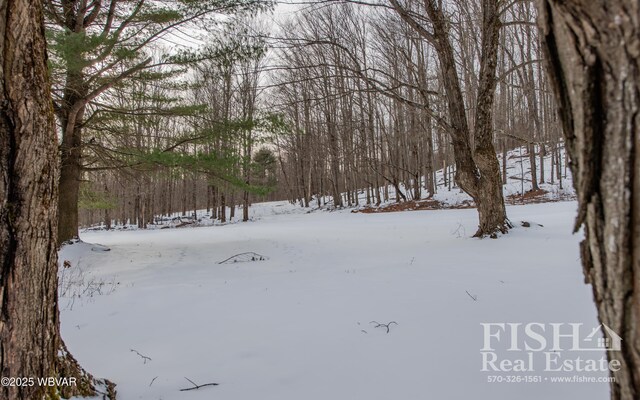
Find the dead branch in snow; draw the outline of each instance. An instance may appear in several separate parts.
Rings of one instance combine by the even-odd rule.
[[[136,350],[134,349],[130,349],[130,351],[135,353],[140,356],[143,360],[144,364],[148,363],[146,362],[152,360],[151,358],[144,355],[140,353]]]
[[[378,328],[381,327],[386,328],[386,333],[388,334],[390,331],[390,325],[393,324],[398,325],[398,323],[394,321],[388,322],[387,324],[381,323],[376,322],[378,321],[372,321],[369,323],[374,324],[375,324],[374,328]]]
[[[208,383],[200,385],[197,384],[188,378],[186,376],[185,379],[195,386],[188,388],[180,389],[180,391],[186,391],[195,390],[203,387],[210,386],[216,386],[220,384],[216,383]]]

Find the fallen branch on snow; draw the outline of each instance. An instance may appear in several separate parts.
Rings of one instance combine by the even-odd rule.
[[[151,361],[152,359],[149,357],[145,356],[137,351],[138,350],[130,349],[130,351],[135,353],[141,357],[143,360],[145,365],[147,361]]]
[[[377,324],[373,327],[376,328],[377,328],[381,327],[386,328],[386,333],[388,334],[390,331],[390,325],[393,324],[398,325],[398,323],[394,321],[388,322],[387,324],[379,323],[376,321],[372,321],[369,323],[373,324]]]
[[[254,252],[246,252],[244,253],[237,254],[226,259],[222,261],[218,262],[218,264],[230,264],[240,262],[261,261],[269,259],[264,256]]]
[[[188,378],[186,376],[185,379],[195,386],[188,388],[180,389],[180,391],[186,391],[195,390],[203,387],[210,386],[216,386],[220,384],[216,383],[208,383],[200,385],[197,384]]]

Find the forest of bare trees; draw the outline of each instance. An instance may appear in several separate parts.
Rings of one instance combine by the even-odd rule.
[[[79,194],[81,225],[133,224],[143,227],[161,216],[193,216],[196,209],[206,209],[210,217],[224,223],[243,207],[246,221],[248,204],[259,199],[288,199],[305,207],[315,204],[339,207],[428,198],[441,189],[462,188],[478,203],[481,217],[479,236],[507,230],[510,224],[504,210],[501,183],[507,180],[506,151],[523,147],[532,167],[521,176],[537,191],[539,183],[561,181],[566,171],[561,135],[547,81],[542,71],[534,7],[531,2],[452,2],[427,9],[418,3],[362,4],[350,2],[309,6],[276,24],[237,21],[236,34],[213,37],[212,53],[227,57],[193,62],[187,75],[173,75],[169,86],[146,81],[109,89],[101,96],[84,140],[84,177]],[[544,157],[552,156],[551,170],[545,170]],[[214,151],[219,158],[204,160],[201,156]],[[148,110],[132,118],[127,110]],[[260,149],[263,160],[253,159]],[[480,18],[492,12],[493,20]],[[491,37],[493,41],[484,43],[481,37]],[[491,35],[473,34],[489,30]],[[500,168],[496,154],[503,158]]]
[[[536,191],[538,183],[554,179],[552,171],[545,171],[543,162],[535,161],[550,153],[556,155],[556,171],[561,172],[561,137],[546,80],[541,72],[539,50],[533,5],[526,2],[483,2],[474,8],[463,2],[451,2],[446,9],[421,9],[417,2],[372,8],[348,3],[300,15],[282,29],[289,34],[275,40],[285,48],[277,52],[281,70],[273,84],[278,105],[291,127],[292,134],[280,139],[278,149],[285,154],[282,168],[288,178],[284,183],[289,198],[308,206],[310,198],[329,193],[335,206],[358,205],[360,190],[365,192],[367,205],[388,201],[388,185],[396,189],[396,201],[432,196],[440,186],[449,187],[452,183],[469,193],[478,205],[488,202],[487,209],[480,205],[482,232],[493,234],[492,226],[503,232],[508,225],[502,204],[501,180],[506,180],[506,170],[500,171],[495,154],[521,146],[527,147],[532,167],[528,178]],[[483,43],[473,32],[493,30],[491,43]],[[442,182],[436,180],[434,172],[439,169],[450,171]],[[481,20],[483,7],[495,16],[494,20]],[[426,27],[430,20],[439,19],[430,33]],[[489,222],[493,211],[498,220]]]
[[[21,399],[94,394],[96,385],[104,386],[105,396],[115,397],[113,384],[89,376],[70,355],[61,337],[57,293],[57,245],[78,238],[79,228],[147,227],[163,218],[176,218],[188,224],[203,216],[219,223],[249,219],[252,202],[282,199],[303,207],[347,208],[432,198],[440,191],[461,190],[471,198],[479,216],[475,237],[497,237],[514,227],[507,214],[503,185],[509,178],[506,155],[515,148],[531,167],[518,177],[537,193],[540,185],[565,180],[569,164],[579,204],[576,231],[584,225],[586,236],[580,248],[586,281],[591,284],[600,322],[620,332],[626,346],[619,354],[606,354],[622,364],[611,386],[613,399],[632,400],[640,393],[640,348],[638,344],[639,204],[638,153],[639,5],[632,1],[538,1],[502,0],[449,0],[328,1],[300,4],[286,17],[264,16],[276,3],[250,0],[185,2],[70,0],[33,2],[0,0],[1,101],[0,136],[0,246],[1,275],[0,365],[4,375],[78,376],[82,386],[66,392],[44,393],[42,388],[1,388],[0,397]]]

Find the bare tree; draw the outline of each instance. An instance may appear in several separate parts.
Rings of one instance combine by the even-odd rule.
[[[107,214],[100,206],[113,205],[108,217],[143,225],[158,215],[179,212],[186,217],[188,208],[206,208],[213,219],[227,220],[237,203],[243,203],[243,219],[252,200],[264,197],[245,190],[251,185],[250,162],[256,141],[272,140],[278,165],[275,191],[269,193],[270,199],[288,199],[307,207],[313,204],[353,205],[418,200],[435,194],[439,187],[457,190],[460,186],[453,175],[462,173],[456,161],[471,153],[469,165],[477,185],[472,185],[480,196],[480,186],[500,195],[501,183],[520,177],[523,191],[527,180],[536,189],[536,149],[540,149],[539,178],[557,176],[562,146],[547,82],[540,72],[536,30],[532,29],[534,14],[530,3],[500,1],[498,15],[489,19],[499,23],[498,68],[491,68],[482,46],[483,4],[481,0],[435,2],[447,32],[442,40],[449,42],[453,68],[444,68],[435,46],[419,32],[420,27],[433,35],[434,27],[423,2],[401,0],[400,6],[419,24],[417,28],[404,20],[385,0],[381,0],[375,8],[342,1],[308,8],[283,26],[279,35],[268,40],[275,47],[260,64],[230,59],[217,66],[215,60],[198,64],[193,100],[208,107],[199,117],[171,118],[139,95],[135,82],[109,90],[99,97],[100,108],[93,110],[86,126],[83,159],[83,175],[90,180],[109,181],[108,188],[88,182],[81,183],[81,225],[99,223]],[[154,166],[135,171],[113,169],[108,157],[133,149],[140,154],[172,148],[191,158],[195,153],[219,157],[227,153],[237,158],[222,168],[237,175],[239,185],[233,185],[211,171],[183,171],[179,168]],[[488,142],[502,146],[502,181],[488,186],[490,175],[479,170],[484,134]],[[508,152],[523,146],[529,149],[527,156],[533,168],[507,171]],[[262,29],[241,29],[228,34],[238,44],[262,37]],[[250,121],[269,120],[279,134],[261,132],[265,124],[252,131]],[[125,127],[115,113],[137,114],[138,122]],[[84,192],[108,199],[85,209]],[[459,96],[446,88],[444,76],[452,83],[457,74]],[[454,119],[450,98],[461,100]],[[544,165],[552,161],[555,175],[544,174]],[[169,91],[166,99],[183,97],[181,93]],[[454,131],[453,119],[464,121]],[[481,65],[489,67],[481,80]],[[551,150],[545,162],[544,148]],[[480,204],[484,216],[488,205]],[[121,106],[111,104],[120,97]],[[495,40],[486,48],[495,49]],[[502,210],[502,200],[494,202]]]
[[[498,0],[481,0],[482,20],[481,29],[482,39],[480,54],[480,70],[478,76],[478,88],[476,92],[473,127],[470,126],[465,108],[465,102],[455,57],[450,26],[444,4],[435,0],[427,0],[423,2],[426,18],[410,8],[408,4],[402,4],[397,0],[389,0],[398,13],[420,36],[434,47],[440,63],[440,71],[450,115],[449,121],[440,121],[451,137],[456,163],[456,181],[474,200],[478,208],[479,216],[479,228],[474,236],[494,235],[498,232],[506,232],[511,226],[506,214],[502,190],[502,182],[499,165],[493,143],[493,103],[497,80],[496,75],[497,59],[501,24],[499,4]]]

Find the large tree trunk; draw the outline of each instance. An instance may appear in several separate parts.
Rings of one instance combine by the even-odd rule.
[[[429,11],[434,24],[434,36],[441,38],[436,46],[441,64],[444,84],[450,110],[452,128],[451,132],[456,166],[456,181],[464,191],[472,197],[478,208],[479,218],[479,227],[474,236],[479,237],[487,236],[496,237],[497,233],[506,233],[511,226],[504,204],[500,168],[493,142],[493,103],[497,81],[495,75],[497,67],[497,57],[501,22],[497,2],[493,0],[483,0],[482,46],[478,93],[476,97],[475,142],[472,147],[470,130],[467,120],[461,86],[456,71],[456,66],[453,49],[449,40],[443,11],[432,5]]]
[[[67,351],[60,337],[57,297],[57,230],[58,166],[57,145],[47,68],[42,9],[40,1],[18,0],[12,1],[0,0],[0,139],[0,371],[2,377],[68,377],[79,378],[76,386],[47,387],[36,384],[24,386],[4,385],[0,386],[0,399],[25,400],[95,394],[93,378],[84,372]],[[115,394],[111,385],[110,396]]]
[[[478,79],[478,90],[476,96],[476,111],[473,135],[468,121],[462,87],[458,74],[449,21],[442,3],[435,0],[424,0],[424,6],[432,26],[432,31],[426,29],[396,0],[388,0],[402,19],[435,48],[440,65],[440,71],[448,107],[449,123],[439,122],[450,136],[453,149],[456,167],[455,179],[462,189],[474,199],[479,211],[479,227],[474,237],[490,236],[496,238],[498,233],[505,233],[512,227],[505,210],[499,164],[493,143],[493,103],[497,80],[496,76],[497,60],[501,22],[497,0],[482,0],[482,42],[480,56],[480,69]]]
[[[2,86],[0,92],[0,171],[2,175],[0,182],[0,261],[2,266],[0,286],[0,367],[2,377],[44,377],[53,375],[56,350],[58,317],[56,300],[57,254],[55,239],[56,220],[55,199],[57,195],[56,181],[57,161],[54,126],[45,61],[45,47],[40,3],[24,0],[15,2],[0,1],[0,50]],[[0,387],[0,399],[34,399],[44,396],[44,388],[7,386]]]
[[[62,141],[60,145],[61,166],[59,182],[58,221],[58,243],[61,244],[79,236],[78,229],[79,224],[78,211],[80,184],[82,177],[82,167],[81,163],[82,151],[82,124],[86,107],[86,98],[88,90],[82,71],[71,70],[67,73],[63,98],[58,113],[62,131]]]
[[[580,244],[586,281],[591,283],[600,321],[618,333],[623,339],[621,351],[611,351],[607,353],[610,360],[619,360],[621,370],[612,372],[611,395],[614,400],[634,400],[640,398],[640,67],[640,6],[636,0],[539,0],[539,21],[547,62],[547,68],[558,103],[580,207],[575,229],[585,224],[585,240]]]
[[[63,97],[59,103],[56,111],[62,131],[62,141],[60,145],[61,166],[59,184],[58,219],[58,242],[61,244],[78,237],[78,228],[79,224],[78,211],[80,185],[82,178],[82,131],[89,90],[82,64],[68,63],[66,70],[66,76]],[[83,7],[78,0],[66,2],[64,28],[68,35],[73,33],[77,35],[86,31],[85,24],[89,7]]]
[[[63,135],[63,140],[60,147],[61,153],[61,168],[59,182],[59,188],[60,194],[58,202],[58,240],[59,244],[66,242],[79,236],[78,230],[79,222],[78,215],[79,193],[82,172],[81,167],[81,128],[72,128],[72,133]]]
[[[475,160],[481,175],[478,179],[477,190],[474,194],[473,198],[477,206],[479,217],[479,227],[475,235],[477,238],[486,235],[496,239],[498,232],[505,233],[512,227],[511,223],[507,217],[503,194],[502,178],[499,165],[493,145],[489,149],[485,149],[485,155],[477,150],[475,153]]]
[[[479,229],[474,236],[481,237],[487,235],[495,238],[498,232],[505,233],[512,227],[507,217],[503,195],[500,167],[493,142],[493,111],[493,106],[497,82],[496,74],[501,23],[499,9],[497,0],[482,0],[482,43],[478,90],[476,98],[476,115],[474,131],[475,137],[474,159],[479,175],[476,179],[476,187],[474,199],[478,208],[479,216]]]

